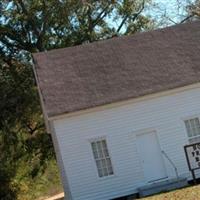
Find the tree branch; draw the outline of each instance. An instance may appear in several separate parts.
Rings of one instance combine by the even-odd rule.
[[[129,15],[126,15],[119,26],[117,30],[117,32],[118,34],[126,21],[128,19]]]
[[[99,14],[93,22],[93,27],[94,27],[109,13],[106,12],[108,9],[110,5],[111,4],[107,4],[107,6],[105,6],[105,7]]]
[[[133,23],[137,18],[140,14],[141,14],[144,9],[145,5],[145,0],[142,1],[144,2],[142,2],[140,10],[136,13],[135,13],[133,18],[132,19]],[[127,15],[125,15],[124,19],[122,21],[117,30],[117,32],[118,34],[125,23],[128,18],[130,17],[128,13]]]
[[[27,127],[29,131],[28,131],[32,136],[35,132],[36,131],[44,126],[42,125],[44,124],[36,125],[33,129],[32,126],[30,124],[26,124],[26,128]]]
[[[17,0],[17,1],[21,7],[22,8],[22,12],[28,17],[28,21],[30,24],[33,30],[38,37],[39,37],[39,32],[36,25],[35,24],[34,18],[32,18],[32,15],[30,19],[29,14],[22,0]]]
[[[179,23],[183,23],[193,17],[194,17],[194,15],[190,15],[188,16]]]
[[[43,14],[44,12],[43,22],[42,24],[40,33],[39,33],[36,45],[39,51],[43,51],[45,50],[43,46],[43,37],[46,31],[48,18],[48,13],[46,9],[46,5],[44,0],[43,3]]]

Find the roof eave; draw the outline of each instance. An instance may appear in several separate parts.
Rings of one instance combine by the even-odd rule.
[[[135,98],[133,98],[126,100],[110,103],[98,106],[91,108],[84,109],[75,111],[74,112],[70,112],[48,116],[48,120],[53,121],[53,120],[57,120],[65,118],[68,118],[81,115],[104,110],[113,108],[129,104],[132,104],[144,101],[146,101],[157,98],[169,95],[171,95],[189,90],[193,89],[200,88],[200,82],[196,82],[198,83],[189,84],[184,86],[171,89],[168,90],[155,93],[142,96]]]

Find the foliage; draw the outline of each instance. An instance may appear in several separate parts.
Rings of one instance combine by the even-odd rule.
[[[146,28],[146,25],[151,21],[141,13],[150,2],[146,0],[143,1],[139,0],[110,0],[96,1],[92,0],[84,1],[77,0],[65,1],[52,0],[46,1],[41,0],[29,1],[15,0],[17,1],[9,1],[3,0],[1,7],[2,18],[4,22],[1,26],[0,36],[0,40],[5,47],[3,50],[10,53],[16,53],[22,50],[30,52],[41,51],[54,48],[70,46],[101,39],[107,38],[120,33],[130,33]],[[109,22],[109,20],[113,20],[120,22],[118,27]],[[132,29],[134,24],[138,29]]]
[[[188,15],[189,13],[188,18],[198,18],[199,20],[200,16],[200,0],[196,0],[194,3],[190,3],[187,5]]]
[[[88,0],[50,0],[46,1],[42,0],[2,0],[0,3],[0,104],[0,176],[0,199],[4,200],[15,199],[33,199],[42,194],[51,182],[59,185],[59,181],[56,174],[57,172],[55,165],[49,165],[56,160],[50,135],[46,134],[36,86],[32,70],[32,62],[31,53],[86,43],[124,34],[128,34],[147,29],[152,26],[152,21],[144,15],[143,10],[150,4],[150,0],[104,0],[100,1]],[[51,178],[47,178],[46,172],[53,170]],[[37,191],[40,193],[36,195]]]
[[[48,160],[48,165],[45,169],[44,171],[39,171],[37,176],[33,177],[35,178],[30,178],[29,173],[30,171],[31,173],[30,165],[27,165],[27,161],[23,160],[17,165],[19,166],[15,177],[14,182],[19,184],[20,192],[17,197],[18,200],[34,200],[43,197],[42,199],[56,194],[62,191],[62,186],[60,182],[60,179],[58,169],[55,160]]]

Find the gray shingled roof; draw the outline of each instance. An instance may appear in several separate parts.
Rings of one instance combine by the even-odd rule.
[[[43,99],[46,112],[49,117],[61,114],[77,111],[102,105],[138,97],[200,82],[200,22],[193,22],[149,32],[136,34],[132,36],[125,36],[73,47],[54,50],[48,52],[38,53],[34,54],[35,66],[38,83]]]

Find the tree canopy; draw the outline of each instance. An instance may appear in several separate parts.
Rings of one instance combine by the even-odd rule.
[[[142,14],[145,8],[151,1],[131,0],[123,0],[119,1],[111,0],[102,1],[82,0],[51,0],[47,1],[43,0],[1,0],[0,5],[0,104],[1,113],[0,116],[0,151],[4,153],[0,155],[0,174],[1,184],[5,185],[0,189],[0,199],[16,199],[21,188],[21,184],[13,184],[13,180],[16,180],[20,173],[32,179],[39,174],[43,173],[50,159],[55,159],[52,142],[50,135],[46,134],[38,95],[32,70],[32,64],[31,53],[81,44],[104,39],[124,34],[129,34],[147,29],[151,26],[152,21]],[[23,173],[18,171],[21,169],[20,163],[26,163],[31,166]]]

